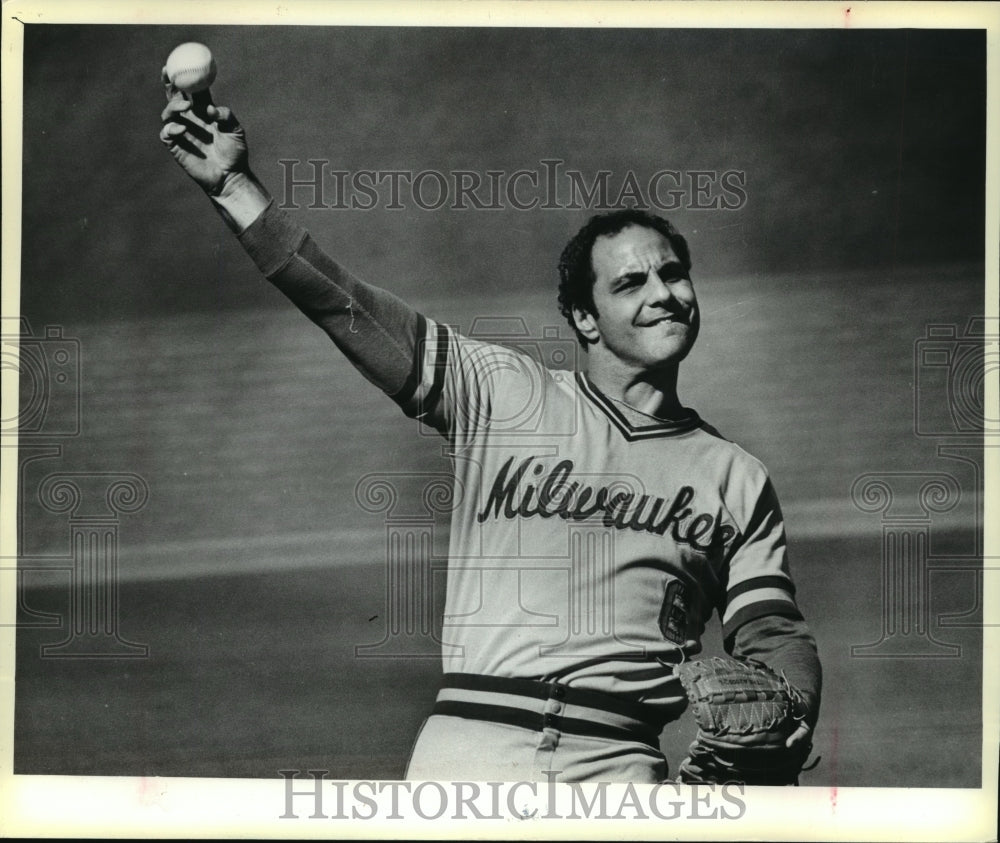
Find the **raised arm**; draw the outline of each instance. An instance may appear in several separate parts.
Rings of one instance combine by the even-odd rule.
[[[425,320],[394,295],[357,279],[319,249],[307,233],[281,211],[250,169],[246,134],[229,108],[212,105],[196,109],[185,96],[166,81],[168,103],[161,116],[160,138],[182,169],[202,188],[259,268],[300,310],[325,331],[362,374],[405,407],[411,399],[418,347],[425,333]]]

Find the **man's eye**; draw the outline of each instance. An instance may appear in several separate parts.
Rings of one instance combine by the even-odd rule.
[[[675,271],[660,272],[661,281],[666,284],[672,284],[687,280],[686,276],[680,274]]]
[[[621,291],[637,287],[644,283],[644,277],[630,276],[626,276],[620,280],[616,288],[617,291]]]

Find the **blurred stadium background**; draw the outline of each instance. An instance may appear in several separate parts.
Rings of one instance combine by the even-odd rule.
[[[22,578],[15,721],[17,773],[276,777],[278,769],[329,769],[333,777],[398,778],[441,671],[429,639],[421,659],[356,658],[355,646],[380,642],[387,632],[386,520],[357,503],[355,487],[369,473],[398,472],[403,505],[418,501],[423,477],[449,470],[442,442],[421,431],[342,360],[326,339],[259,277],[239,246],[157,142],[161,63],[174,44],[193,39],[210,44],[220,65],[215,100],[232,106],[249,131],[254,169],[281,199],[286,161],[322,160],[339,170],[535,171],[554,158],[591,178],[606,169],[615,193],[629,170],[644,183],[657,170],[745,173],[745,203],[735,210],[699,209],[690,191],[670,217],[689,238],[704,318],[700,342],[681,372],[681,398],[767,464],[783,502],[800,602],[820,641],[827,683],[816,749],[824,761],[802,779],[806,785],[968,787],[979,785],[982,655],[976,561],[981,554],[980,447],[942,455],[938,446],[964,440],[954,414],[955,354],[934,369],[916,353],[931,324],[953,326],[957,334],[934,347],[968,349],[967,320],[984,313],[985,38],[968,31],[522,30],[28,25],[25,34],[22,326],[5,318],[4,334],[23,329],[43,357],[54,326],[79,360],[79,380],[58,389],[33,435],[22,437],[18,527]],[[477,317],[521,319],[535,337],[562,324],[555,308],[556,257],[589,209],[464,210],[309,209],[309,191],[298,189],[293,214],[341,262],[435,317],[468,331]],[[149,646],[148,658],[42,659],[40,649],[67,637],[69,570],[45,571],[70,559],[68,516],[45,510],[37,493],[48,475],[63,473],[135,473],[149,486],[148,503],[119,522],[118,630],[124,639]],[[862,474],[952,474],[962,500],[931,523],[929,588],[915,650],[928,658],[865,658],[851,647],[875,642],[883,635],[882,519],[852,503],[851,487]],[[663,746],[674,767],[694,728],[688,717],[666,731]],[[434,546],[443,555],[447,520],[440,519]],[[36,387],[22,376],[22,401]]]

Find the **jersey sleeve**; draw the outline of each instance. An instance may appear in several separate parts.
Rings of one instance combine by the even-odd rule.
[[[392,397],[407,415],[418,419],[460,444],[467,442],[488,428],[500,431],[522,423],[529,416],[541,392],[540,382],[547,374],[543,367],[527,355],[509,348],[468,338],[442,323],[420,316],[418,327],[418,336],[412,368],[403,387]]]
[[[788,563],[784,525],[778,500],[769,478],[764,473],[758,482],[759,494],[748,494],[743,502],[749,515],[729,553],[725,594],[723,604],[720,608],[723,628],[723,640],[729,640],[745,623],[769,615],[777,615],[801,621],[802,616],[795,602],[795,590]]]
[[[449,436],[472,435],[489,424],[498,382],[512,371],[531,371],[530,361],[508,349],[464,338],[447,326],[423,316],[389,292],[359,280],[317,246],[311,237],[273,203],[238,238],[263,274],[334,341],[351,363],[369,380],[391,397],[409,416],[417,418]]]

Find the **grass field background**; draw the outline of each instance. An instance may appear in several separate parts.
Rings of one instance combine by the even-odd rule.
[[[982,529],[975,447],[950,458],[938,451],[948,436],[918,436],[916,430],[955,431],[948,365],[928,369],[916,352],[932,324],[952,327],[960,351],[969,318],[983,314],[983,195],[985,148],[985,39],[977,32],[374,28],[26,25],[21,310],[3,332],[60,330],[79,360],[79,384],[54,393],[46,421],[50,435],[80,417],[76,435],[21,437],[17,551],[22,571],[14,736],[17,773],[267,777],[281,769],[328,768],[332,776],[397,777],[435,694],[440,665],[428,641],[426,659],[356,659],[354,647],[381,640],[386,624],[385,520],[357,505],[355,487],[370,472],[400,473],[400,501],[417,502],[423,476],[449,471],[442,443],[406,419],[264,280],[158,143],[159,67],[172,45],[189,39],[209,43],[220,61],[215,99],[232,105],[249,129],[254,167],[281,200],[285,160],[326,160],[339,169],[515,171],[555,157],[587,175],[695,171],[745,173],[747,202],[737,210],[699,209],[690,193],[671,217],[691,242],[704,328],[680,378],[681,399],[768,465],[783,505],[800,604],[819,641],[827,679],[816,749],[823,759],[804,785],[966,787],[978,785],[981,753],[982,621],[975,572]],[[301,188],[293,214],[324,247],[367,280],[389,288],[429,315],[468,331],[478,317],[519,317],[534,337],[561,323],[555,312],[555,258],[589,209],[465,211],[311,209]],[[69,606],[70,524],[40,504],[42,482],[56,473],[127,472],[145,481],[149,501],[118,522],[120,635],[150,648],[147,659],[42,659],[39,648],[65,639]],[[882,519],[852,504],[851,485],[865,473],[951,474],[962,500],[930,521],[928,634],[956,648],[948,659],[852,658],[851,647],[877,641],[883,628]],[[688,716],[664,733],[664,748],[674,768],[695,727]],[[435,551],[443,555],[448,527],[436,527]],[[966,626],[944,626],[941,619],[963,614]],[[975,371],[962,387],[975,404]]]

